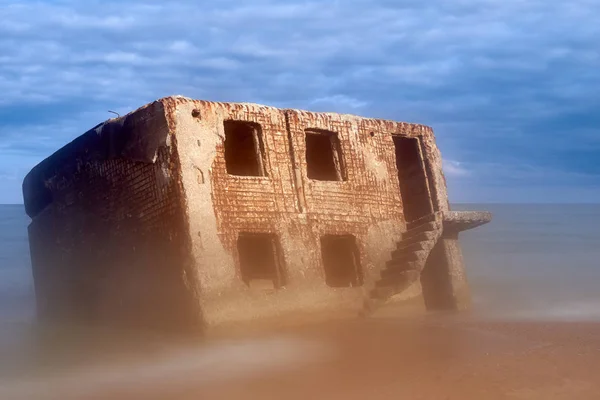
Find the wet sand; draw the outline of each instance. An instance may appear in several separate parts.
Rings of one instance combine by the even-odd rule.
[[[522,322],[487,321],[470,317],[434,315],[415,319],[378,318],[363,320],[336,321],[274,332],[249,334],[227,339],[210,339],[200,343],[170,346],[139,359],[96,367],[84,366],[46,376],[0,380],[0,399],[183,399],[213,398],[224,399],[448,399],[600,399],[600,323]]]

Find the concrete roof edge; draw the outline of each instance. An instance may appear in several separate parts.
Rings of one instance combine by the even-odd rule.
[[[411,122],[369,117],[349,113],[321,112],[302,109],[290,108],[282,108],[259,103],[243,102],[223,102],[200,99],[196,99],[181,95],[173,95],[161,98],[155,101],[168,101],[172,99],[180,101],[183,100],[191,102],[197,102],[221,105],[226,105],[247,106],[281,111],[299,114],[312,114],[340,118],[344,118],[362,120],[377,123],[406,124],[432,131],[432,127],[424,124]]]

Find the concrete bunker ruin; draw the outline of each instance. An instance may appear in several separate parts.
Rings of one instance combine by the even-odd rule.
[[[337,114],[280,109],[254,104],[210,102],[170,96],[147,105],[123,117],[108,120],[74,140],[34,167],[24,180],[23,189],[26,211],[32,219],[29,232],[38,314],[43,319],[60,319],[140,326],[181,331],[218,326],[245,321],[294,318],[300,315],[353,315],[369,313],[386,303],[396,303],[412,310],[468,308],[469,292],[457,233],[490,221],[489,213],[450,211],[441,160],[432,129],[422,125]]]

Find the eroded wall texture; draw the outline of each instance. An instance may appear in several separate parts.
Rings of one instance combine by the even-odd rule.
[[[360,118],[355,116],[286,110],[250,104],[217,103],[178,98],[163,99],[171,128],[175,133],[182,169],[182,178],[194,258],[196,265],[199,298],[207,324],[298,314],[306,312],[331,311],[355,313],[362,307],[363,298],[387,260],[405,228],[402,203],[396,167],[393,135],[420,137],[428,171],[436,210],[448,209],[439,153],[430,128],[419,125]],[[286,282],[285,289],[254,289],[243,282],[240,271],[240,262],[236,244],[240,232],[271,233],[277,237],[282,251]],[[226,120],[246,121],[259,124],[262,130],[266,176],[236,176],[227,173],[224,146],[224,124]],[[358,249],[364,284],[358,287],[332,288],[325,283],[320,237],[330,235],[354,235]],[[307,178],[305,132],[308,128],[338,133],[347,180],[341,181],[319,181]],[[418,283],[406,293],[420,296],[421,289]]]
[[[426,185],[434,211],[449,210],[440,156],[430,127],[342,115],[279,109],[252,104],[208,102],[169,96],[123,117],[110,120],[87,132],[35,167],[25,180],[23,188],[27,212],[33,218],[29,230],[38,309],[41,317],[117,322],[122,324],[178,330],[275,317],[299,318],[324,313],[356,315],[362,308],[364,299],[406,229],[396,164],[393,135],[418,138],[427,175]],[[236,176],[226,170],[224,121],[245,121],[261,128],[263,176]],[[280,269],[282,287],[256,286],[243,280],[238,242],[239,235],[268,234],[273,237]],[[307,177],[306,131],[337,133],[341,156],[342,180],[322,181]],[[332,235],[350,240],[356,246],[348,260],[355,256],[361,284],[335,288],[326,283],[321,241]],[[420,282],[399,296],[425,309]],[[460,278],[462,269],[451,272]]]
[[[178,179],[179,161],[170,140],[162,103],[155,102],[125,117],[107,121],[81,136],[35,167],[26,178],[23,186],[26,209],[32,220],[29,230],[33,271],[39,316],[43,319],[115,323],[121,325],[175,329],[200,323],[184,280],[183,267],[189,259],[189,243],[183,216]]]

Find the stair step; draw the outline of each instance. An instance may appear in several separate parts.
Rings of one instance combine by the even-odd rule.
[[[425,250],[429,242],[427,241],[420,241],[418,242],[410,243],[403,245],[400,244],[397,248],[397,249],[392,252],[392,257],[393,259],[395,255],[399,255],[405,253],[417,251],[421,250]]]
[[[423,241],[431,240],[435,240],[435,232],[426,231],[424,232],[416,232],[411,235],[409,231],[403,234],[402,240],[397,243],[397,248],[399,248],[406,244]]]
[[[419,233],[437,230],[438,226],[437,222],[427,222],[409,229],[403,234],[404,238],[407,238]]]
[[[420,273],[416,270],[407,270],[403,271],[398,271],[394,274],[388,275],[384,278],[381,279],[376,282],[376,287],[383,287],[390,286],[394,287],[401,286],[401,287],[411,285],[415,280],[419,279]]]
[[[378,299],[385,299],[390,297],[401,292],[406,289],[418,279],[420,275],[418,271],[405,271],[397,276],[393,281],[388,281],[386,282],[381,280],[376,283],[376,287],[370,292],[370,297]]]
[[[393,258],[389,261],[385,262],[387,267],[392,267],[397,265],[401,265],[404,263],[412,261],[416,261],[420,259],[421,257],[425,256],[425,251],[414,251],[416,252],[403,253]]]
[[[434,242],[438,239],[442,223],[437,218],[437,214],[433,213],[406,224],[407,231],[402,234],[402,240],[396,244],[396,248],[392,253],[392,258],[380,272],[381,278],[375,282],[375,286],[370,292],[364,306],[364,313],[367,314],[393,296],[405,290],[418,280],[426,259]]]
[[[380,273],[381,279],[385,279],[389,276],[395,275],[401,272],[412,270],[419,270],[420,268],[418,262],[411,261],[400,264],[397,264],[391,267],[383,269]]]
[[[374,299],[386,299],[396,294],[396,291],[394,287],[388,286],[383,287],[377,286],[370,292],[370,297]]]
[[[432,222],[436,220],[436,214],[432,213],[412,221],[406,223],[407,229],[408,230],[409,230],[415,227],[423,224],[428,222]]]

